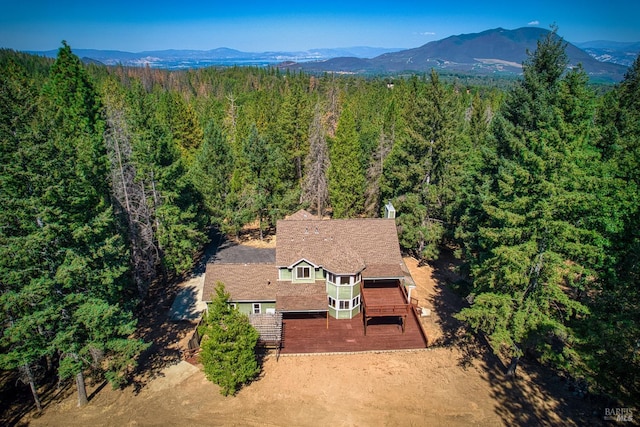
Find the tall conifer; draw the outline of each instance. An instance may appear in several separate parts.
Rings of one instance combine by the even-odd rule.
[[[597,171],[587,166],[599,160],[589,140],[590,124],[593,116],[593,94],[586,89],[586,78],[580,69],[565,74],[567,59],[564,42],[553,32],[538,43],[537,49],[524,64],[524,80],[510,92],[506,105],[494,122],[492,130],[497,155],[486,159],[479,194],[477,223],[471,227],[473,245],[469,247],[476,298],[473,305],[460,313],[459,317],[487,335],[495,352],[512,358],[508,373],[514,373],[519,358],[528,347],[542,351],[543,358],[566,367],[575,356],[573,332],[567,325],[568,320],[587,312],[586,307],[578,301],[576,291],[589,287],[603,259],[603,240],[589,219],[595,208],[595,200],[591,191],[597,183]]]

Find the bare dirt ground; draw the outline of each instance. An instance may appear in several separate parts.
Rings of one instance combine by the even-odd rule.
[[[431,309],[431,315],[421,319],[429,337],[430,348],[423,351],[383,353],[265,358],[260,378],[240,391],[235,397],[221,397],[218,387],[205,379],[200,367],[180,360],[180,349],[192,330],[193,324],[169,322],[165,315],[178,288],[158,295],[149,311],[142,335],[155,343],[141,361],[144,374],[137,376],[134,384],[123,390],[112,390],[109,385],[97,384],[89,387],[90,404],[77,409],[75,391],[71,386],[45,396],[45,411],[40,415],[22,410],[0,418],[7,424],[38,426],[264,426],[291,426],[322,425],[347,426],[443,426],[550,425],[577,426],[602,424],[602,410],[571,394],[561,378],[535,365],[523,364],[515,380],[504,380],[502,365],[451,316],[462,307],[463,300],[450,291],[445,283],[455,280],[455,273],[446,258],[431,266],[418,266],[415,260],[407,258],[407,263],[417,284],[413,296],[418,298],[420,306]]]

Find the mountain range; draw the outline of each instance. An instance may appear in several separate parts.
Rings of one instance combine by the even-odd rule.
[[[287,51],[245,52],[224,47],[208,50],[172,50],[146,51],[134,53],[130,52],[113,50],[79,49],[73,49],[74,53],[86,62],[97,62],[106,65],[142,66],[149,66],[153,68],[176,69],[196,68],[209,66],[244,65],[262,66],[271,65],[287,62],[297,62],[320,61],[332,58],[339,57],[371,58],[385,53],[399,51],[403,48],[382,48],[359,46],[344,48],[321,48],[304,51],[286,52]],[[47,51],[32,51],[27,53],[53,58],[57,56],[57,49]]]
[[[582,49],[599,61],[604,62],[610,62],[630,67],[640,51],[640,42],[627,43],[623,42],[599,41],[589,41],[591,42],[576,43],[576,46]]]
[[[322,72],[384,74],[411,72],[427,72],[433,69],[446,72],[482,75],[519,75],[528,52],[536,49],[537,41],[548,34],[549,30],[533,27],[525,27],[513,30],[497,28],[478,33],[455,35],[411,49],[363,47],[321,49],[293,52],[244,52],[227,48],[219,48],[205,51],[199,50],[174,50],[152,51],[134,53],[118,51],[83,49],[74,49],[75,54],[87,62],[99,62],[107,65],[144,66],[171,69],[183,69],[213,66],[245,65],[262,66],[277,66],[281,68],[311,72]],[[619,82],[640,51],[640,43],[623,43],[603,41],[595,41],[577,44],[567,43],[566,51],[571,67],[580,63],[593,80]],[[48,57],[55,57],[58,50],[31,52]]]
[[[426,72],[432,69],[454,73],[489,75],[506,75],[521,74],[522,64],[527,58],[527,52],[535,51],[538,41],[549,33],[548,30],[532,27],[525,27],[514,30],[508,30],[501,28],[493,29],[478,33],[457,35],[429,43],[417,48],[388,53],[370,59],[356,58],[333,58],[329,60],[282,65],[292,69],[298,69],[310,72],[378,73]],[[593,80],[610,81],[621,81],[628,66],[617,64],[612,61],[603,62],[571,43],[567,43],[566,50],[570,66],[575,66],[580,63]]]

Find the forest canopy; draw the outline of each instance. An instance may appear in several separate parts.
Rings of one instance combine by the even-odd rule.
[[[96,368],[116,386],[124,383],[146,343],[129,339],[135,328],[136,306],[147,297],[150,285],[191,270],[212,229],[237,236],[248,223],[258,226],[261,237],[273,232],[277,220],[301,208],[335,218],[378,217],[389,200],[396,207],[398,232],[403,251],[427,262],[446,249],[461,259],[472,304],[458,316],[487,338],[494,352],[512,360],[512,371],[526,354],[587,382],[593,391],[631,402],[640,400],[639,223],[640,60],[636,59],[623,82],[607,91],[594,89],[581,67],[567,71],[564,41],[549,35],[523,65],[523,78],[507,85],[481,85],[457,79],[442,80],[438,74],[372,78],[334,74],[317,75],[252,67],[208,68],[181,71],[84,65],[64,42],[55,61],[4,50],[0,52],[0,205],[0,300],[4,329],[0,367],[19,370],[35,388],[39,365],[55,370],[61,378],[74,377],[81,393],[84,373]]]

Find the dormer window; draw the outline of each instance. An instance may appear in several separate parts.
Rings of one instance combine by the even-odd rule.
[[[310,278],[310,267],[306,266],[300,266],[296,267],[296,278],[299,279],[306,279]]]

